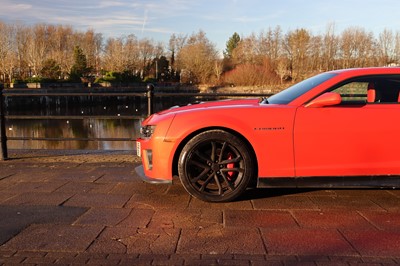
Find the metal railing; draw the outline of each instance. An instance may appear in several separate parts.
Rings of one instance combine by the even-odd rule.
[[[3,90],[0,86],[0,160],[4,160],[8,158],[7,141],[5,125],[5,102],[3,94]]]
[[[140,97],[147,102],[147,115],[151,115],[154,111],[155,98],[170,97],[191,97],[214,98],[224,97],[226,98],[249,97],[267,97],[273,95],[270,93],[213,93],[181,92],[155,92],[155,86],[149,83],[144,91],[136,92],[60,92],[21,92],[9,90],[5,91],[0,86],[0,160],[4,160],[8,158],[7,140],[18,140],[22,141],[26,140],[45,141],[57,141],[61,140],[68,141],[133,141],[136,139],[126,138],[64,138],[59,138],[23,137],[7,137],[6,132],[6,120],[9,119],[83,119],[91,118],[112,119],[136,119],[144,117],[142,116],[98,116],[47,116],[25,115],[6,115],[6,106],[5,97],[75,97],[83,96],[106,97],[117,97],[121,96],[126,97]]]

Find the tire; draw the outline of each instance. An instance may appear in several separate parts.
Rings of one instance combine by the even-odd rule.
[[[250,181],[254,178],[254,169],[252,157],[246,144],[239,138],[232,134],[222,130],[210,130],[201,133],[193,137],[183,148],[179,158],[178,167],[178,172],[181,182],[188,193],[201,200],[211,202],[222,202],[231,201],[239,196],[245,191],[248,186]]]

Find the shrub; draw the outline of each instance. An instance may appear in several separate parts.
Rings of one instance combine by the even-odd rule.
[[[103,76],[102,77],[98,77],[95,81],[95,83],[110,82],[139,82],[141,81],[140,77],[130,74],[127,72],[122,72],[124,73],[110,71],[109,72],[105,72]]]
[[[275,84],[279,83],[279,78],[277,74],[273,70],[267,62],[261,65],[248,63],[237,65],[234,69],[229,71],[224,74],[222,78],[224,83],[229,84],[233,84],[237,86],[259,86]]]

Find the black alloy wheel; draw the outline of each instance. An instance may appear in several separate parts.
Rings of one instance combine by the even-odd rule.
[[[193,137],[184,147],[180,155],[178,169],[180,179],[187,192],[200,200],[214,202],[224,202],[233,200],[243,193],[246,189],[254,176],[254,169],[252,157],[246,144],[238,137],[228,132],[221,130],[210,130],[201,133]]]

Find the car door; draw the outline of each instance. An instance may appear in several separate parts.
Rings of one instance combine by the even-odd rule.
[[[302,106],[298,107],[295,120],[294,133],[295,176],[351,176],[400,174],[400,125],[397,121],[400,116],[400,105],[395,98],[368,103],[366,98],[369,81],[356,81],[344,85],[334,90],[342,95],[342,103],[336,106],[314,108]],[[391,85],[393,90],[398,90],[395,86],[396,82]]]

